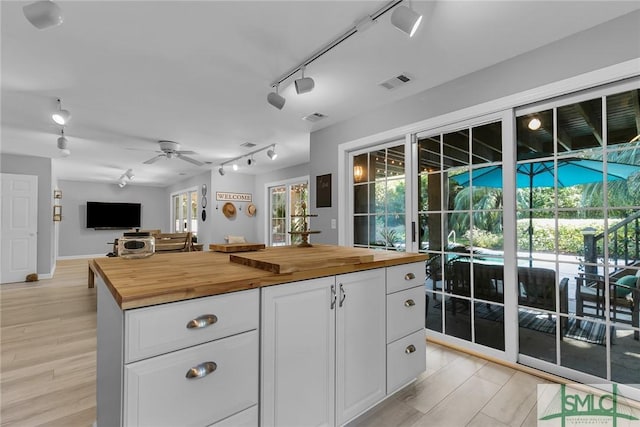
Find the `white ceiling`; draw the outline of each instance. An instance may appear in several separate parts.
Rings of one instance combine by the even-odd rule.
[[[387,1],[58,1],[66,18],[61,26],[39,31],[25,20],[21,7],[30,2],[1,1],[1,83],[2,107],[1,152],[54,158],[59,179],[115,183],[124,170],[132,168],[136,175],[135,184],[165,186],[251,151],[239,145],[251,141],[258,148],[277,143],[279,158],[272,162],[262,153],[256,156],[257,166],[241,168],[240,173],[261,173],[309,161],[309,133],[531,50],[640,8],[640,2],[590,1],[445,1],[423,2],[413,0],[411,6],[425,15],[422,27],[412,39],[391,26],[387,12],[368,30],[353,36],[308,66],[306,75],[315,78],[314,92],[297,96],[289,78],[279,91],[287,100],[284,110],[278,111],[265,102],[272,82],[311,54],[353,26],[354,22],[380,9]],[[179,141],[183,149],[197,152],[192,157],[212,164],[198,167],[179,159],[163,159],[150,166],[142,163],[156,154],[159,139]],[[72,155],[62,159],[55,145],[61,129],[49,119],[58,97],[74,117],[65,129]],[[378,84],[403,72],[415,78],[407,86],[390,91]],[[313,125],[301,117],[316,112],[329,116]]]

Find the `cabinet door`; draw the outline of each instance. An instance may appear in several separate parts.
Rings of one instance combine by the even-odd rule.
[[[329,426],[334,424],[335,309],[332,309],[334,277],[330,277],[262,288],[262,349],[261,420],[261,426]]]
[[[336,284],[338,292],[338,307],[336,325],[336,408],[338,425],[342,425],[385,397],[386,389],[386,320],[385,269],[372,270],[336,276]]]

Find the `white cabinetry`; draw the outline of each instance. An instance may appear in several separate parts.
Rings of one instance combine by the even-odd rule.
[[[387,336],[387,394],[392,393],[414,379],[426,369],[426,346],[424,326],[425,314],[424,263],[419,262],[391,267],[387,268],[386,274]]]
[[[261,324],[262,344],[261,362],[262,370],[260,417],[262,426],[334,426],[335,354],[335,311],[331,307],[336,305],[335,278],[322,278],[262,288],[262,320]]]
[[[385,269],[365,271],[265,288],[262,295],[262,365],[261,416],[262,426],[342,425],[382,400],[386,394],[386,350]]]
[[[117,306],[102,279],[98,277],[98,325],[97,426],[205,426],[234,420],[258,426],[257,417],[259,365],[259,290],[250,290],[124,311]]]

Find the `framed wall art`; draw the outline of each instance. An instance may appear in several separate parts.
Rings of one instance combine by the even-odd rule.
[[[320,175],[316,177],[316,208],[331,207],[331,200],[332,196],[331,191],[331,174],[326,174],[324,175]]]

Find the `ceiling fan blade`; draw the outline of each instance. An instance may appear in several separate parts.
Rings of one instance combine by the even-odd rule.
[[[179,158],[188,162],[189,162],[198,166],[200,166],[204,165],[204,163],[192,158],[185,156],[180,153],[178,153],[177,156]]]
[[[194,151],[188,150],[185,151],[181,150],[180,151],[176,151],[176,153],[181,154],[186,154],[191,155],[198,154]]]
[[[164,154],[160,154],[155,157],[143,162],[145,164],[150,164],[154,163],[160,159],[161,158],[166,156]]]

